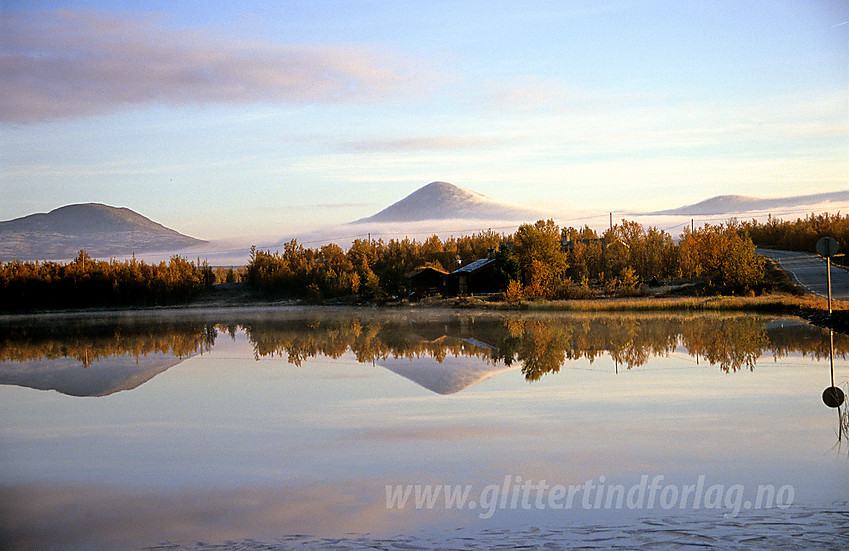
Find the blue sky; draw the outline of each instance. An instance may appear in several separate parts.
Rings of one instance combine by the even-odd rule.
[[[301,2],[51,2],[0,0],[0,154],[1,220],[49,210],[68,203],[93,201],[128,207],[180,231],[205,238],[252,234],[279,235],[368,216],[433,180],[448,181],[499,200],[562,211],[654,210],[692,203],[719,194],[782,196],[849,189],[849,5],[843,1],[753,2],[608,1],[498,2],[305,1]]]

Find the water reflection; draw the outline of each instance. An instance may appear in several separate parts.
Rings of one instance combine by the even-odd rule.
[[[43,320],[18,323],[0,328],[0,384],[10,384],[43,390],[55,390],[63,394],[74,396],[106,396],[122,390],[131,390],[190,357],[211,349],[218,332],[212,325],[184,320],[180,322],[151,318],[108,319],[72,319],[47,322]]]
[[[568,315],[431,313],[416,315],[356,311],[293,310],[280,312],[264,311],[203,313],[177,316],[135,316],[18,321],[0,326],[0,382],[79,395],[102,395],[136,386],[187,358],[211,350],[220,334],[245,334],[252,347],[254,359],[281,357],[299,367],[306,359],[322,356],[336,359],[349,352],[360,362],[379,364],[437,393],[448,394],[462,390],[506,368],[519,366],[527,381],[535,381],[577,359],[593,360],[606,355],[627,370],[644,365],[653,357],[685,352],[698,363],[707,362],[725,372],[754,369],[758,360],[800,354],[823,360],[833,353],[844,357],[849,349],[849,337],[838,333],[831,338],[826,331],[794,318],[772,318],[747,315]]]
[[[217,334],[215,327],[211,324],[200,321],[181,319],[158,318],[154,316],[123,316],[119,317],[72,318],[11,320],[0,325],[0,361],[18,361],[69,358],[78,360],[83,366],[88,366],[96,360],[121,355],[130,355],[138,357],[157,352],[183,358],[211,349]]]
[[[0,529],[13,548],[127,549],[168,543],[162,548],[229,548],[252,548],[305,532],[349,545],[345,533],[369,533],[371,547],[391,547],[381,537],[469,527],[472,541],[494,529],[515,535],[528,527],[550,527],[558,544],[580,525],[592,532],[597,549],[632,527],[631,517],[684,515],[683,526],[722,543],[732,527],[741,535],[730,547],[746,547],[752,534],[788,531],[819,541],[843,529],[847,518],[814,516],[845,507],[848,462],[843,451],[827,453],[841,433],[819,395],[828,384],[829,333],[793,318],[705,315],[595,315],[394,310],[260,309],[107,316],[92,319],[0,320],[0,382],[90,397],[125,390],[157,377],[143,388],[104,400],[79,399],[3,386],[0,444]],[[689,484],[706,474],[711,484],[794,486],[799,506],[777,520],[768,511],[729,520],[713,510],[506,510],[485,521],[472,509],[387,510],[386,484],[472,484],[475,492],[510,475],[569,486],[605,476],[610,483],[632,484],[643,475],[663,475],[670,484]],[[849,343],[843,335],[834,334],[834,353],[845,356]],[[846,388],[844,365],[837,363],[834,384]],[[457,547],[409,539],[410,547]],[[463,391],[509,368],[510,372],[470,391]],[[837,413],[844,428],[849,420],[845,403]],[[657,539],[666,545],[679,536],[663,533]],[[192,356],[181,368],[165,370]],[[448,400],[430,392],[457,395]]]

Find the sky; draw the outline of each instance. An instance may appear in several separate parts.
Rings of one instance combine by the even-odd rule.
[[[367,217],[432,181],[447,181],[498,200],[559,212],[647,211],[678,207],[721,194],[778,197],[849,189],[849,5],[844,0],[687,2],[652,0],[542,1],[375,1],[165,2],[0,0],[0,219],[5,220],[73,203],[94,202],[127,207],[181,232],[207,239],[252,235],[279,235]]]

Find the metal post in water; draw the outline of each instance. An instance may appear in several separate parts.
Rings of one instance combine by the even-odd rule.
[[[834,385],[833,343],[833,330],[829,329],[830,343],[830,366],[831,386],[825,389],[822,397],[824,402],[828,407],[837,408],[839,409],[845,400],[845,396],[842,390]]]
[[[829,328],[830,340],[830,356],[831,378],[831,386],[834,387],[834,360],[833,362],[834,355],[833,330]],[[842,442],[843,428],[842,417],[842,413],[839,406],[837,407],[838,417],[838,441]]]
[[[830,340],[830,363],[831,383],[832,388],[835,386],[834,381],[834,353],[833,334],[833,330],[829,328]]]

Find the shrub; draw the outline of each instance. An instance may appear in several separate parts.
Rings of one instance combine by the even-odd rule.
[[[504,298],[509,302],[517,302],[521,300],[524,296],[524,291],[521,282],[516,280],[512,280],[508,283],[504,293]]]
[[[640,292],[640,281],[635,269],[629,266],[623,269],[616,286],[616,292],[621,296],[637,296]]]

